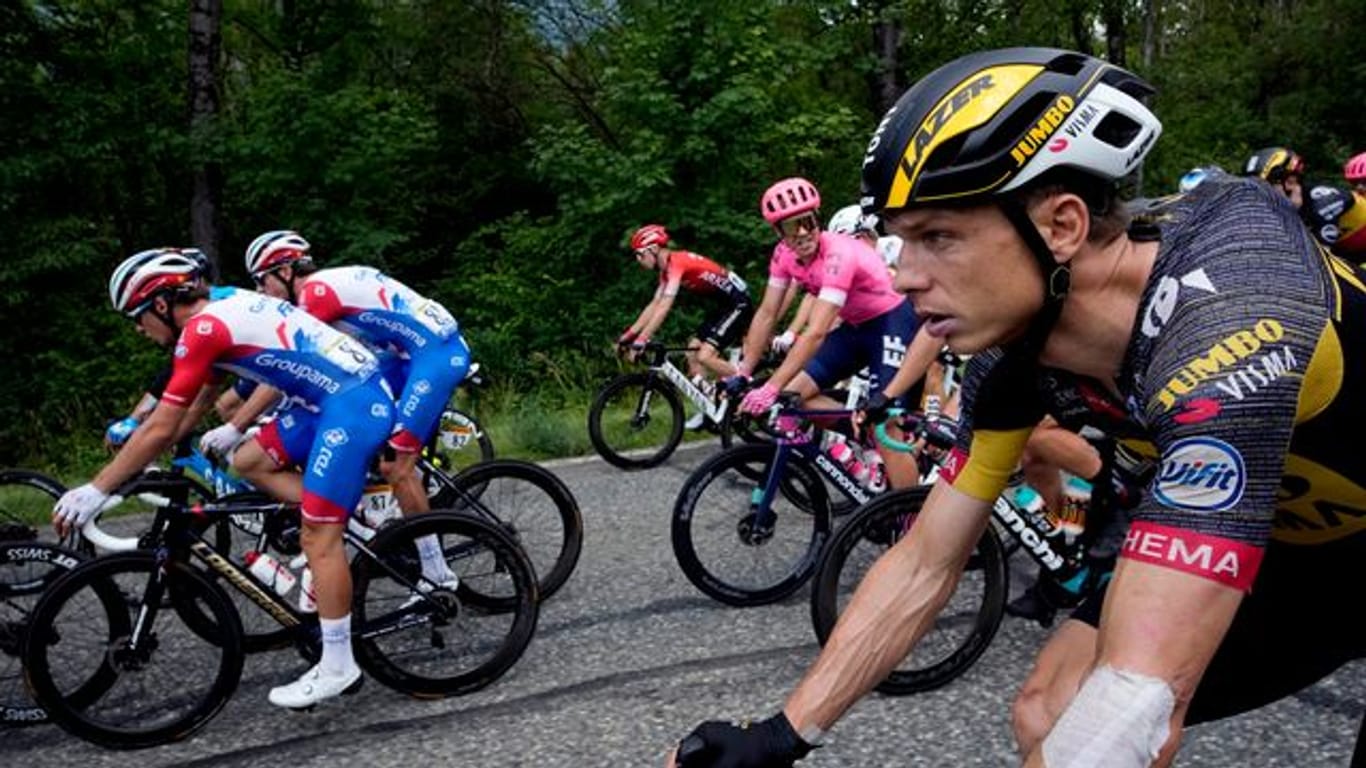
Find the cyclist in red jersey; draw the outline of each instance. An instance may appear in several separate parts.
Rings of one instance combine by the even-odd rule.
[[[704,376],[704,368],[722,377],[735,374],[735,367],[721,355],[721,350],[736,341],[748,326],[754,312],[746,283],[736,274],[704,256],[689,251],[667,248],[671,237],[662,225],[648,224],[638,229],[631,238],[631,249],[641,268],[660,271],[659,282],[653,297],[636,319],[617,340],[620,345],[630,345],[629,356],[634,359],[666,320],[680,289],[709,300],[714,308],[687,343],[696,350],[688,354],[689,374],[696,380]]]

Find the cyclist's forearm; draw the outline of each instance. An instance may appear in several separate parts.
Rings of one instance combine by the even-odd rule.
[[[925,376],[930,366],[937,359],[938,353],[942,345],[940,340],[929,335],[922,328],[913,338],[908,347],[900,367],[892,379],[884,388],[883,392],[890,399],[903,395]]]
[[[266,411],[277,403],[281,395],[278,389],[261,383],[255,389],[247,400],[233,414],[230,421],[240,432],[244,432]]]
[[[916,523],[917,536],[906,537],[876,562],[859,586],[821,654],[784,705],[784,711],[799,733],[814,728],[826,730],[902,661],[929,628],[954,592],[962,570],[986,522],[986,506],[944,486],[936,486]]]
[[[188,409],[184,417],[180,419],[178,426],[172,437],[173,444],[178,442],[192,432],[196,425],[200,423],[217,398],[221,391],[221,387],[205,386]]]
[[[663,296],[652,302],[653,311],[638,336],[640,338],[651,339],[662,325],[670,312],[673,302],[673,296]]]
[[[98,488],[107,493],[116,489],[124,482],[138,473],[171,445],[187,409],[161,402],[148,418],[132,435],[116,455],[91,481]]]
[[[775,320],[775,314],[769,302],[765,301],[756,312],[745,338],[741,365],[741,369],[747,373],[752,373],[760,360],[769,340]]]

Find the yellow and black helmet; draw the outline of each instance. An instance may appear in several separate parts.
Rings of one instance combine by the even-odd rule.
[[[1069,168],[1109,181],[1117,180],[1135,170],[1160,134],[1161,122],[1138,100],[1153,93],[1152,87],[1132,73],[1089,55],[1049,48],[1010,48],[970,54],[942,66],[911,87],[884,117],[868,147],[863,163],[861,204],[866,214],[921,204],[966,202],[1015,190],[1053,168]]]
[[[1273,184],[1279,184],[1290,176],[1303,176],[1305,167],[1303,158],[1291,149],[1284,147],[1268,147],[1256,151],[1246,162],[1243,171],[1244,176],[1257,177]]]

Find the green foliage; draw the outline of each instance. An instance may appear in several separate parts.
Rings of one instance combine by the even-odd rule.
[[[450,306],[497,387],[481,397],[481,408],[509,409],[507,440],[527,439],[535,456],[586,450],[581,412],[595,384],[617,368],[609,343],[649,300],[656,276],[640,271],[624,247],[631,231],[644,222],[666,223],[679,245],[729,264],[760,291],[774,237],[755,210],[760,192],[778,178],[802,174],[820,185],[828,212],[857,198],[862,149],[881,114],[883,78],[907,85],[958,54],[1003,45],[1054,45],[1107,53],[1107,8],[1122,12],[1125,61],[1159,87],[1154,104],[1166,128],[1144,171],[1144,193],[1161,193],[1192,165],[1217,162],[1232,170],[1258,145],[1289,143],[1309,158],[1311,172],[1330,178],[1366,136],[1366,115],[1354,101],[1366,83],[1366,62],[1354,32],[1366,26],[1366,4],[1350,0],[1159,3],[1155,0],[761,0],[506,2],[502,0],[379,2],[372,0],[225,0],[219,117],[192,137],[188,125],[185,5],[169,0],[0,1],[0,288],[0,353],[8,364],[0,383],[0,464],[89,461],[102,424],[126,411],[165,356],[105,308],[105,280],[118,260],[142,248],[187,243],[192,169],[211,161],[223,170],[223,277],[242,283],[241,249],[262,230],[288,226],[305,232],[325,264],[373,263]],[[685,296],[660,336],[682,340],[701,316]],[[1144,13],[1159,8],[1151,62],[1144,62]],[[894,37],[892,61],[881,43]]]

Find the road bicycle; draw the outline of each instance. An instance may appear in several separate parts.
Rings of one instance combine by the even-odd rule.
[[[681,443],[685,426],[684,399],[704,415],[704,423],[719,435],[723,447],[730,447],[735,436],[747,441],[760,439],[732,417],[730,400],[711,390],[699,388],[671,358],[693,351],[693,347],[670,347],[652,341],[643,348],[642,357],[649,370],[625,373],[610,380],[598,390],[589,409],[588,426],[590,439],[597,453],[609,463],[622,469],[635,470],[657,466],[667,460]],[[772,362],[765,359],[759,369],[765,370]]]
[[[1114,441],[1091,438],[1102,454],[1102,471],[1095,484],[1088,509],[1086,533],[1071,541],[1054,533],[1054,525],[1041,513],[1019,504],[1014,493],[1003,493],[992,505],[992,523],[986,526],[950,599],[910,655],[876,687],[880,692],[898,696],[943,686],[965,673],[986,650],[1002,622],[1009,589],[1008,559],[1012,550],[1003,539],[1003,535],[1036,562],[1047,579],[1078,601],[1106,580],[1113,564],[1114,548],[1094,546],[1102,535],[1111,534],[1122,521],[1118,515],[1120,502],[1111,479],[1116,471]],[[849,599],[875,560],[914,531],[914,524],[930,489],[926,485],[889,492],[858,510],[827,544],[813,579],[810,616],[819,642],[824,646]],[[900,414],[902,429],[920,439],[921,454],[934,459],[951,449],[956,441],[957,423],[945,418],[927,419],[918,414]],[[899,450],[917,449],[909,443],[892,440],[881,431],[878,437]],[[1125,491],[1126,506],[1138,498],[1137,481]]]
[[[171,478],[163,490],[144,478],[140,487],[142,498],[156,506],[155,518],[136,551],[107,554],[81,563],[51,583],[32,612],[23,657],[26,680],[37,701],[57,724],[75,736],[112,748],[143,748],[183,739],[205,726],[230,698],[240,680],[246,651],[238,611],[224,590],[238,591],[278,623],[306,659],[316,659],[319,653],[318,622],[198,534],[226,515],[265,515],[269,521],[297,517],[298,507],[251,497],[188,505],[171,500],[183,479]],[[538,598],[533,568],[518,545],[501,528],[460,512],[434,511],[411,519],[390,522],[367,540],[349,527],[342,533],[351,558],[353,641],[358,664],[369,676],[394,689],[423,699],[470,693],[491,683],[510,670],[529,644],[538,618]],[[459,579],[454,590],[423,577],[416,540],[436,536],[449,568]],[[99,540],[97,526],[87,525],[85,535]]]
[[[834,527],[834,518],[872,500],[878,493],[822,448],[821,432],[811,421],[847,419],[856,412],[848,409],[805,409],[794,406],[796,394],[786,392],[767,418],[767,424],[785,424],[787,428],[765,427],[773,442],[731,446],[706,460],[686,479],[678,495],[671,518],[671,539],[675,558],[687,578],[705,594],[725,604],[740,607],[756,606],[777,602],[799,589],[815,571],[821,552]]]
[[[14,727],[40,724],[48,721],[47,712],[33,701],[23,682],[21,652],[28,631],[32,609],[45,589],[59,577],[84,559],[83,555],[51,543],[29,539],[0,541],[0,727]]]

